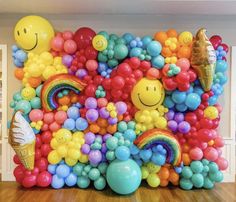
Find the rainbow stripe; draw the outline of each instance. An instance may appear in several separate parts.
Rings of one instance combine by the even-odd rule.
[[[141,149],[147,149],[159,144],[161,144],[167,151],[167,159],[166,161],[174,166],[178,166],[181,162],[181,149],[180,145],[178,141],[173,135],[172,133],[166,130],[158,129],[152,129],[145,132],[139,136],[138,137],[134,142],[140,150]]]
[[[49,79],[44,83],[41,91],[41,95],[42,105],[43,109],[47,112],[49,112],[57,108],[58,108],[58,104],[56,101],[56,96],[61,90],[66,89],[72,90],[76,93],[80,93],[84,88],[86,84],[83,83],[80,79],[75,76],[67,74],[60,74],[53,76]]]

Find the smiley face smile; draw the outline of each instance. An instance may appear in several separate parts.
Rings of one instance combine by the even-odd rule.
[[[153,107],[159,104],[160,100],[156,103],[151,105],[149,104],[144,103],[141,99],[140,96],[139,92],[138,95],[138,97],[140,102],[145,106],[149,107]]]
[[[36,40],[35,44],[32,48],[28,49],[22,48],[23,49],[26,51],[30,51],[37,47],[38,43],[38,34],[36,32],[35,35]]]

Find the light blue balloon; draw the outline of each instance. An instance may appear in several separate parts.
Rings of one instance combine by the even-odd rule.
[[[88,123],[86,119],[80,117],[80,119],[79,117],[76,121],[76,129],[80,131],[86,130],[85,129],[88,127]]]
[[[203,96],[202,95],[204,92],[202,88],[200,87],[194,87],[193,92],[194,93],[198,94],[199,96]]]
[[[151,156],[151,161],[155,164],[161,166],[165,164],[166,158],[165,156],[158,153],[153,153],[152,158]]]
[[[175,104],[171,98],[170,96],[166,96],[164,100],[164,103],[163,103],[165,107],[169,108],[169,109],[174,107],[175,105]]]
[[[218,96],[214,96],[216,95],[213,96],[208,99],[209,106],[210,105],[211,106],[216,104],[218,99]]]
[[[181,92],[177,90],[176,90],[172,93],[172,97],[171,97],[174,102],[178,104],[180,104],[184,102],[186,98],[186,93],[185,92]]]
[[[142,52],[142,49],[137,47],[134,47],[136,48],[132,48],[130,51],[130,55],[129,53],[130,57],[139,57]]]
[[[188,107],[184,104],[176,104],[175,107],[177,111],[181,112],[185,112],[186,111]]]
[[[89,178],[84,176],[81,176],[77,178],[77,183],[78,187],[85,189],[86,188],[89,186],[90,182]]]
[[[126,161],[122,161],[116,160],[114,161],[108,166],[106,175],[107,181],[108,184],[113,191],[119,194],[125,195],[134,192],[139,186],[141,182],[141,171],[138,165],[134,160],[129,159]]]
[[[215,71],[218,72],[225,72],[227,70],[228,66],[226,61],[222,60],[218,60],[216,63],[216,67]]]
[[[76,185],[77,181],[77,177],[74,173],[70,173],[65,179],[65,182],[67,186],[71,187],[75,185]]]
[[[131,143],[129,150],[130,148],[130,153],[133,155],[135,155],[139,153],[139,149],[136,145],[132,144]]]
[[[141,159],[145,162],[148,162],[150,159],[152,155],[152,150],[151,149],[147,149],[145,150],[140,150],[140,151],[139,155]]]
[[[17,50],[15,54],[15,56],[19,61],[23,63],[24,62],[26,61],[27,57],[27,53],[20,49],[21,50]]]
[[[69,108],[68,107],[67,113],[68,117],[75,120],[78,118],[79,118],[80,115],[79,110],[77,107],[73,106]]]
[[[154,57],[159,55],[161,52],[162,48],[161,44],[157,41],[154,41],[150,42],[147,46],[147,51],[149,55]]]
[[[65,128],[69,130],[74,130],[75,128],[75,120],[70,118],[68,119],[66,119],[63,125],[63,128]]]
[[[57,175],[53,175],[51,185],[54,189],[59,189],[63,187],[65,183],[63,178],[58,177]]]
[[[65,164],[63,164],[59,165],[56,169],[56,173],[58,176],[58,177],[62,178],[66,178],[70,173],[70,167]]]
[[[141,40],[143,44],[143,48],[146,49],[148,44],[152,41],[152,37],[147,35],[148,36],[144,36]]]
[[[123,136],[124,138],[130,140],[132,142],[135,140],[136,136],[136,135],[135,131],[131,129],[128,129],[124,132]]]
[[[164,57],[160,55],[157,56],[152,58],[151,61],[152,66],[158,69],[162,69],[164,67],[165,61]]]
[[[115,151],[115,154],[116,158],[122,161],[128,160],[130,156],[130,151],[128,147],[124,146],[118,146]]]
[[[125,33],[122,37],[126,42],[127,44],[131,42],[134,38],[134,35],[130,33]]]
[[[52,175],[56,174],[56,169],[57,165],[51,164],[49,164],[48,167],[48,169],[47,169],[49,173],[54,174]]]
[[[189,95],[188,93],[186,100],[185,99],[185,104],[187,105],[190,110],[196,110],[199,105],[200,105],[201,101],[201,99],[199,95],[195,93],[190,93]]]

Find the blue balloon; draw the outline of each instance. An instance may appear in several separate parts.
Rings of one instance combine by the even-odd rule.
[[[147,46],[147,51],[149,55],[154,57],[159,55],[161,52],[162,48],[161,44],[157,41],[154,41],[150,42]]]
[[[176,90],[172,93],[172,97],[171,97],[174,102],[178,104],[180,104],[184,102],[186,98],[186,93],[185,92],[181,92],[177,90]]]
[[[174,107],[175,105],[175,104],[171,98],[170,96],[166,96],[164,100],[164,103],[163,103],[165,107],[169,108],[169,109]]]
[[[200,104],[201,103],[201,99],[199,95],[195,93],[190,93],[189,95],[188,93],[186,100],[185,99],[185,104],[187,105],[190,110],[196,110]]]
[[[47,169],[49,173],[54,174],[52,175],[56,174],[56,169],[57,165],[51,164],[49,164]]]
[[[15,54],[15,58],[17,58],[21,63],[22,61],[22,63],[26,61],[27,57],[27,53],[20,49],[21,50],[17,50]]]
[[[77,107],[73,106],[69,108],[68,107],[67,113],[68,117],[75,120],[80,116],[79,109]]]
[[[127,42],[125,43],[130,43],[130,41],[131,41],[136,37],[132,36],[134,35],[130,33],[126,33],[121,37]]]
[[[124,132],[123,136],[124,138],[130,140],[132,142],[135,140],[136,136],[136,135],[135,131],[131,129],[128,129]]]
[[[118,146],[115,151],[115,155],[117,159],[124,161],[129,159],[130,155],[130,151],[128,147],[124,146]]]
[[[227,70],[228,66],[226,61],[224,60],[218,60],[216,63],[216,67],[215,71],[218,72],[225,72]]]
[[[144,162],[148,162],[150,159],[152,155],[152,150],[150,149],[146,149],[148,150],[141,150],[139,154],[140,157]]]
[[[152,66],[158,69],[162,69],[164,67],[165,61],[164,57],[160,55],[157,56],[152,58],[151,61]]]
[[[62,178],[66,178],[70,173],[70,167],[65,164],[63,164],[59,165],[56,169],[56,173],[58,177]]]
[[[194,93],[198,94],[199,96],[203,96],[202,95],[204,92],[202,88],[197,86],[198,87],[194,87],[193,92]]]
[[[166,158],[165,156],[159,153],[153,153],[152,158],[151,156],[151,161],[155,164],[161,166],[165,164]]]
[[[65,128],[69,130],[74,130],[75,128],[75,120],[70,118],[66,120],[63,125],[63,128]]]
[[[144,36],[142,39],[143,46],[141,46],[145,49],[146,49],[148,44],[152,41],[152,37],[147,35],[148,36]]]
[[[216,95],[213,96],[208,99],[209,106],[210,105],[211,106],[216,104],[218,99],[218,96],[214,96]]]
[[[57,175],[53,175],[51,185],[54,189],[59,189],[63,187],[65,183],[63,178],[58,177]]]
[[[175,107],[177,111],[181,112],[185,112],[186,111],[188,107],[184,104],[176,104]]]
[[[142,48],[134,47],[136,48],[132,48],[130,51],[130,55],[129,53],[130,57],[139,57],[142,52]]]
[[[114,192],[124,195],[129,194],[135,191],[139,186],[141,182],[141,172],[140,168],[136,162],[130,159],[126,160],[128,161],[122,161],[116,160],[110,163],[110,164],[107,169],[106,178],[107,178],[107,182],[110,187]]]
[[[76,129],[80,131],[86,130],[85,129],[88,127],[88,123],[86,119],[80,117],[80,119],[79,117],[76,121]]]
[[[66,185],[70,187],[75,185],[77,182],[77,177],[74,173],[70,173],[65,179],[65,181]]]
[[[83,189],[88,187],[90,183],[90,179],[87,177],[83,176],[79,176],[77,179],[77,183],[78,187],[83,188]]]
[[[133,155],[135,155],[139,153],[139,149],[136,145],[132,144],[131,143],[129,150],[130,148],[130,153]]]

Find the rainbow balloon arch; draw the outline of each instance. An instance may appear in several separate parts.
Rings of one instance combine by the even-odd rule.
[[[222,42],[222,38],[217,34],[208,39],[205,29],[199,29],[194,37],[191,32],[186,31],[179,33],[173,29],[156,32],[153,37],[148,35],[139,37],[127,32],[121,36],[103,31],[97,33],[90,28],[86,27],[79,28],[76,32],[68,31],[54,33],[52,25],[44,18],[37,16],[25,16],[17,22],[14,32],[16,43],[12,48],[13,61],[16,67],[14,73],[16,78],[22,82],[22,89],[14,94],[10,106],[15,110],[9,129],[9,142],[15,151],[14,161],[17,165],[14,171],[15,180],[24,187],[29,188],[34,186],[58,189],[65,187],[76,187],[84,189],[93,184],[96,190],[103,190],[107,185],[115,192],[119,194],[129,194],[137,190],[143,179],[151,188],[164,187],[170,184],[186,190],[197,188],[212,189],[215,183],[223,180],[222,171],[227,169],[229,163],[222,156],[223,139],[217,131],[222,109],[218,102],[218,98],[222,95],[224,85],[227,81],[226,71],[227,67],[226,55],[228,51],[228,46]]]

